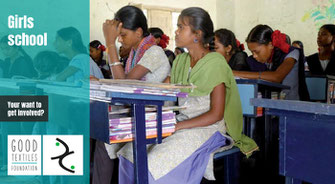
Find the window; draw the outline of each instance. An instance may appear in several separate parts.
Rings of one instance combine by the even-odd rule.
[[[141,5],[143,4],[136,4],[138,5],[133,5],[142,9],[146,17],[147,17],[148,27],[158,27],[163,30],[163,31],[170,39],[167,49],[169,49],[174,52],[175,44],[175,32],[177,28],[177,25],[178,17],[181,11],[181,9],[177,9],[165,7],[160,7]]]

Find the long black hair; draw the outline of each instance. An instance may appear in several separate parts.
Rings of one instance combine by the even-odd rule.
[[[304,55],[304,47],[303,43],[299,40],[296,40],[292,42],[292,45],[295,44],[299,45],[300,49]],[[304,59],[304,61],[305,61],[305,60]]]
[[[299,40],[296,40],[292,42],[292,45],[295,44],[299,45],[300,49],[304,50],[302,49],[304,49],[303,43]]]
[[[220,29],[215,31],[215,36],[219,39],[218,41],[223,45],[226,47],[230,45],[231,45],[232,49],[231,48],[230,54],[241,51],[241,50],[237,45],[236,38],[233,32],[227,29]]]
[[[71,40],[72,42],[72,49],[80,53],[87,53],[86,48],[83,43],[82,38],[80,33],[76,28],[72,27],[65,27],[67,28],[63,28],[57,31],[57,35],[62,38],[62,39],[66,41]]]
[[[189,7],[191,8],[184,9],[181,13],[179,17],[182,21],[183,21],[187,20],[193,32],[195,32],[198,30],[202,31],[202,36],[201,41],[204,45],[209,44],[210,48],[214,46],[214,40],[213,23],[208,12],[207,12],[201,8],[197,7]]]
[[[138,8],[134,6],[127,6],[123,7],[116,12],[114,19],[118,21],[122,22],[122,27],[130,30],[135,31],[139,28],[141,28],[143,32],[143,37],[145,37],[149,35],[147,23],[147,20],[141,9]]]

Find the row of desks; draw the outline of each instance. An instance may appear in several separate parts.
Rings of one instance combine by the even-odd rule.
[[[146,143],[161,143],[161,107],[164,101],[176,101],[176,97],[171,97],[151,95],[119,93],[107,93],[106,96],[112,98],[111,104],[117,103],[128,104],[132,106],[135,119],[135,122],[145,122],[144,115],[144,105],[156,105],[158,108],[158,138],[151,141],[146,140],[145,135],[145,127],[144,123],[135,123],[135,129],[134,134],[136,138],[133,140],[136,183],[148,183],[147,172],[147,162]],[[288,89],[289,87],[283,85],[262,80],[237,79],[238,88],[241,94],[241,100],[244,114],[250,117],[256,117],[257,115],[256,108],[250,104],[250,99],[257,97],[259,91],[262,93],[264,97],[271,98],[271,92],[279,92],[283,89]],[[107,113],[108,104],[101,102],[91,102],[91,108],[90,119],[91,125],[90,129],[91,133],[91,137],[105,142],[109,144],[108,111]]]

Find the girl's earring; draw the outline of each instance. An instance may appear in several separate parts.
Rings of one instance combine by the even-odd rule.
[[[194,41],[194,43],[198,43],[198,39],[195,38]]]

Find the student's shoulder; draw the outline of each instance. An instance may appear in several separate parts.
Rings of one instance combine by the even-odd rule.
[[[289,57],[291,57],[295,59],[299,59],[298,58],[300,54],[300,49],[292,47],[292,48],[286,56],[286,58]]]
[[[237,52],[233,55],[237,58],[240,59],[246,59],[248,57],[247,53],[246,53],[243,51],[238,51],[240,52]]]
[[[165,56],[164,50],[160,47],[156,45],[154,45],[150,47],[145,53],[146,54],[151,54],[149,55],[154,54],[164,54]]]
[[[318,59],[316,60],[320,59],[318,57],[318,53],[314,53],[314,54],[307,56],[306,55],[306,60],[311,60]]]

